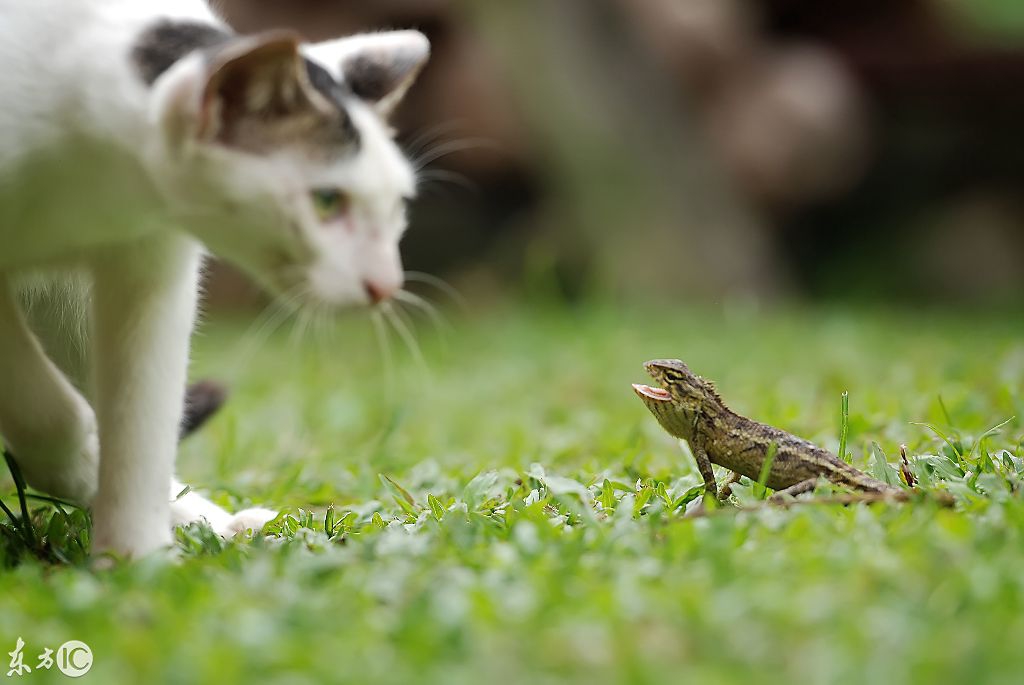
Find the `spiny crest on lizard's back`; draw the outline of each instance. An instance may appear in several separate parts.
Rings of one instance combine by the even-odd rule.
[[[717,390],[715,384],[711,381],[700,376],[696,376],[703,385],[706,394],[712,399],[723,406],[725,406],[723,401]]]

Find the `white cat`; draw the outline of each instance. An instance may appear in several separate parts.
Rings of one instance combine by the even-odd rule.
[[[414,171],[392,140],[385,119],[426,60],[430,44],[416,31],[367,34],[307,45],[287,31],[237,37],[199,0],[0,0],[0,385],[0,432],[31,486],[92,507],[94,551],[138,556],[171,543],[171,524],[206,518],[221,535],[260,525],[274,514],[261,508],[232,515],[193,493],[171,502],[182,486],[172,480],[203,246],[240,266],[272,291],[308,303],[335,306],[376,303],[394,293],[403,283],[397,243],[405,225],[405,200],[414,193]]]

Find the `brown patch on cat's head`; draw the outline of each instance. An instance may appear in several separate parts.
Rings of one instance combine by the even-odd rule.
[[[354,94],[367,102],[376,103],[381,114],[388,114],[403,94],[423,66],[427,48],[414,45],[414,49],[371,52],[360,54],[345,62],[342,66],[346,82]]]
[[[372,107],[378,115],[386,118],[391,114],[426,63],[430,53],[430,43],[426,36],[414,29],[361,34],[309,46],[309,54],[329,68],[336,69],[335,74],[350,94]]]
[[[309,155],[330,157],[337,155],[358,145],[358,134],[348,115],[339,93],[333,92],[315,67],[299,54],[299,35],[286,31],[274,31],[234,41],[214,51],[208,58],[209,76],[202,95],[199,125],[199,137],[250,153],[265,154],[288,146],[301,145]],[[311,75],[315,72],[319,87],[315,87]]]
[[[185,21],[174,21],[164,19],[153,24],[139,35],[132,48],[130,57],[138,74],[146,84],[151,86],[162,75],[184,57],[197,50],[208,49],[223,45],[233,39],[232,34],[222,28],[199,22]]]

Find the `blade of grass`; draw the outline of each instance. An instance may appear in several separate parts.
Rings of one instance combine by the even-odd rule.
[[[407,503],[413,507],[416,507],[416,502],[412,495],[403,487],[396,482],[396,481],[386,474],[379,474],[380,479],[384,482],[385,486],[390,485]]]
[[[849,400],[848,391],[843,391],[841,398],[841,425],[839,449],[839,458],[849,463],[852,459],[847,456],[846,452],[849,424]]]
[[[22,526],[27,544],[29,544],[31,549],[36,549],[36,538],[29,514],[28,509],[26,495],[26,483],[20,470],[10,453],[4,449],[4,458],[15,482],[22,516]]]
[[[767,492],[766,482],[769,475],[771,467],[777,452],[777,443],[772,440],[767,450],[764,462],[762,464],[757,482],[753,489],[755,496],[759,499],[765,499]]]
[[[911,422],[911,424],[921,426],[929,429],[941,439],[950,447],[957,458],[958,465],[962,468],[964,467],[964,457],[951,439],[947,436],[935,426],[931,424],[923,422]]]
[[[0,508],[8,517],[11,521],[14,528],[19,529],[21,528],[20,521],[16,514],[0,499]]]
[[[324,531],[326,535],[331,536],[334,534],[335,524],[335,512],[334,503],[328,505],[324,519]]]
[[[1000,429],[1010,423],[1017,417],[1012,416],[1011,417],[988,429],[978,437],[972,446],[967,456],[968,459],[972,459],[974,455],[975,451],[984,439],[992,435],[997,434]]]
[[[68,507],[80,510],[81,506],[72,502],[59,498],[46,495],[30,493],[26,493],[26,497],[29,499],[43,501],[55,505]]]
[[[937,397],[937,401],[944,418],[944,420],[947,426],[953,426],[952,420],[945,404],[940,393]]]
[[[0,532],[9,537],[12,543],[19,544],[24,544],[24,542],[19,535],[15,533],[15,531],[5,526],[0,526]]]

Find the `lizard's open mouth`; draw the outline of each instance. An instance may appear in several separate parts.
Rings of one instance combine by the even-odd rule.
[[[657,401],[671,401],[671,394],[665,389],[642,384],[633,384],[632,386],[635,392],[641,397]]]

